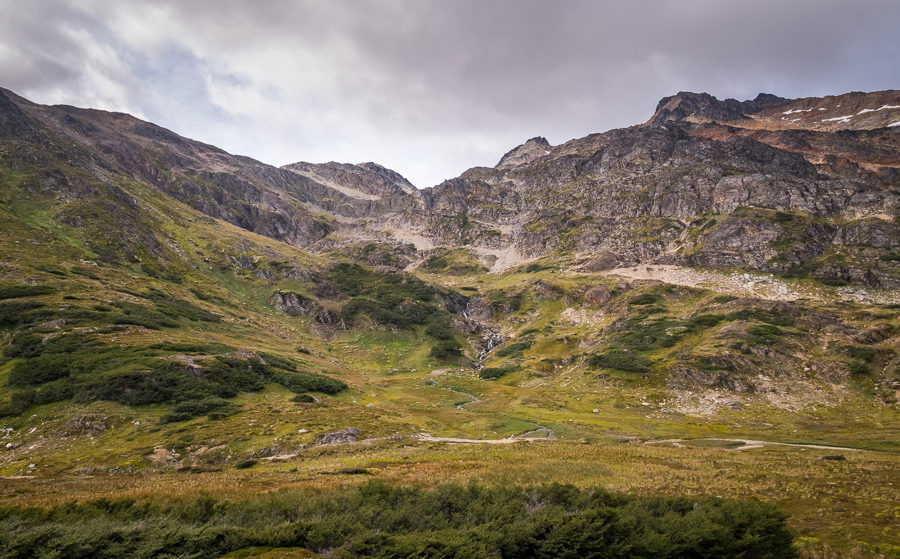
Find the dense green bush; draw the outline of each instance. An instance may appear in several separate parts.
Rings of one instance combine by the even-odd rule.
[[[520,367],[516,365],[508,365],[510,366],[496,367],[485,367],[479,371],[479,376],[484,379],[493,380],[500,378],[507,374],[518,371]]]
[[[782,312],[753,309],[746,309],[726,315],[726,319],[729,321],[741,320],[746,321],[755,321],[777,326],[788,327],[795,325],[795,320],[793,316],[787,312]]]
[[[156,330],[160,330],[164,328],[173,328],[178,326],[177,322],[157,311],[151,307],[128,302],[117,302],[113,304],[122,312],[111,318],[110,322],[114,324],[132,325],[141,326],[148,329]]]
[[[23,297],[51,294],[56,292],[55,288],[45,285],[32,285],[10,284],[0,284],[0,300]]]
[[[646,305],[658,302],[660,299],[660,295],[653,293],[645,293],[632,298],[628,302],[632,305]]]
[[[160,423],[169,423],[188,420],[196,416],[207,414],[217,419],[232,415],[238,411],[240,407],[233,403],[218,397],[212,396],[208,396],[201,399],[185,401],[173,407],[172,412],[162,417]]]
[[[763,324],[750,327],[747,331],[748,335],[747,342],[753,345],[772,345],[778,341],[783,334],[782,330],[776,326],[769,324]]]
[[[34,301],[11,301],[0,304],[0,327],[17,325],[22,323],[28,319],[26,312],[35,309],[43,307],[44,304]]]
[[[346,384],[338,380],[322,375],[301,371],[295,372],[277,372],[272,375],[272,380],[277,383],[294,392],[300,394],[308,392],[320,392],[328,394],[335,394],[347,388]]]
[[[689,318],[687,322],[691,329],[696,329],[709,328],[715,326],[725,319],[725,316],[714,314],[701,314]]]
[[[736,557],[760,559],[793,558],[792,539],[782,512],[767,503],[709,498],[636,497],[557,484],[528,488],[513,487],[445,486],[432,490],[415,487],[392,487],[375,481],[359,486],[317,491],[290,490],[256,496],[242,501],[220,501],[207,497],[185,499],[169,505],[105,499],[47,509],[10,507],[0,509],[0,558],[38,557],[107,558],[136,557],[211,558],[251,547],[284,547],[329,552],[329,557],[385,557],[546,558],[567,557],[672,559],[677,558]],[[247,460],[240,467],[252,467],[256,461]]]
[[[845,346],[843,349],[851,358],[860,360],[866,363],[872,363],[877,355],[877,350],[873,348],[861,346]]]
[[[0,408],[0,417],[13,416],[21,415],[29,407],[35,403],[37,393],[33,390],[25,390],[23,391],[15,391],[10,394],[10,401],[5,405]]]
[[[441,360],[450,360],[458,358],[462,355],[462,347],[459,341],[455,339],[442,339],[436,341],[432,346],[429,355],[434,358]]]
[[[456,333],[445,318],[439,314],[431,318],[425,330],[426,334],[437,340],[450,340],[455,338]]]
[[[588,364],[593,367],[615,369],[623,371],[641,373],[649,371],[652,363],[649,359],[638,353],[616,349],[610,349],[603,353],[599,353],[592,356],[588,359]]]
[[[159,291],[151,291],[143,297],[153,302],[159,312],[172,318],[183,318],[194,321],[215,322],[221,322],[220,316],[205,310],[187,301],[176,298]]]
[[[849,364],[849,368],[852,375],[857,377],[870,375],[871,371],[871,368],[866,362],[854,360]]]
[[[160,350],[165,352],[206,355],[213,355],[226,353],[235,351],[235,348],[219,343],[189,342],[162,342],[148,346],[152,349]]]

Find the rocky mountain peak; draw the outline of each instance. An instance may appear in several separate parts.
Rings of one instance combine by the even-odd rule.
[[[654,114],[645,124],[651,125],[674,121],[701,124],[716,122],[742,128],[772,130],[798,129],[819,131],[864,130],[900,126],[900,90],[888,90],[876,92],[854,92],[833,96],[788,99],[762,92],[754,100],[740,101],[733,99],[720,100],[706,93],[680,92],[676,95],[663,98],[659,103]]]
[[[399,173],[374,162],[364,162],[356,164],[356,166],[372,172],[389,180],[401,190],[407,193],[415,192],[417,189],[413,184]]]
[[[744,104],[734,99],[727,99],[722,101],[707,93],[680,92],[675,95],[663,98],[659,103],[655,112],[647,124],[661,124],[668,121],[707,122],[727,122],[745,118],[744,111]]]
[[[317,164],[306,162],[298,162],[281,167],[284,169],[304,176],[340,192],[348,197],[364,200],[377,200],[401,194],[409,194],[415,192],[416,188],[408,180],[398,173],[372,162],[353,164],[332,162]]]
[[[544,137],[534,137],[506,153],[500,160],[495,168],[500,169],[509,169],[518,166],[530,163],[539,158],[549,154],[553,147],[549,143]]]

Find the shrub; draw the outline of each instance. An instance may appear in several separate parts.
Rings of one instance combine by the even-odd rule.
[[[0,327],[7,326],[12,326],[24,323],[30,323],[31,321],[25,312],[39,308],[44,307],[44,304],[36,301],[10,301],[0,304]]]
[[[275,354],[264,352],[260,352],[260,357],[265,360],[266,364],[271,367],[274,367],[289,371],[296,371],[297,369],[296,363],[292,360]]]
[[[461,351],[462,347],[458,341],[454,339],[446,339],[444,340],[438,340],[432,347],[430,351],[430,356],[437,359],[444,360],[456,359],[462,355]]]
[[[660,296],[658,294],[650,293],[645,293],[632,298],[628,302],[632,305],[646,305],[658,302],[660,300]]]
[[[433,316],[429,322],[425,330],[425,333],[435,339],[440,340],[450,340],[455,338],[455,332],[451,327],[446,319],[442,316]]]
[[[526,273],[534,273],[539,272],[545,270],[551,269],[551,267],[547,266],[537,263],[532,263],[525,266],[524,271]]]
[[[747,342],[753,345],[771,345],[777,342],[784,332],[779,328],[770,324],[764,324],[762,325],[757,325],[749,328],[748,331],[749,336]]]
[[[0,284],[0,300],[23,297],[43,295],[55,293],[56,289],[50,286],[44,285],[34,285]]]
[[[623,371],[641,373],[648,372],[652,363],[649,359],[637,353],[615,349],[611,349],[605,352],[593,355],[588,360],[588,364],[593,367],[615,369]]]
[[[235,348],[219,343],[191,342],[162,342],[150,345],[150,349],[160,350],[166,352],[192,354],[210,355],[221,354],[235,351]]]
[[[93,270],[86,268],[78,266],[73,266],[68,270],[72,273],[86,277],[96,280],[100,280],[101,279]]]
[[[721,315],[711,314],[703,314],[692,317],[687,321],[689,326],[693,328],[709,328],[715,326],[725,319],[725,317]]]
[[[868,363],[872,363],[877,355],[877,350],[868,347],[858,346],[845,346],[844,351],[852,358]]]
[[[479,375],[482,379],[494,380],[498,379],[507,374],[518,371],[520,368],[514,364],[509,366],[499,367],[487,367],[480,370]]]
[[[394,487],[375,481],[360,485],[315,491],[294,489],[257,495],[237,501],[197,497],[162,503],[137,502],[132,499],[100,499],[83,503],[71,503],[50,509],[14,507],[0,508],[0,546],[10,557],[155,557],[214,558],[241,550],[241,556],[259,551],[253,548],[299,548],[325,550],[337,557],[628,557],[635,558],[742,557],[791,559],[795,556],[785,514],[769,503],[725,499],[633,496],[556,484],[527,488],[511,486],[446,485],[430,491],[417,486]],[[249,458],[236,463],[236,468],[252,468],[258,461]],[[332,473],[363,474],[363,468],[348,468]]]
[[[35,403],[36,393],[34,390],[27,390],[14,392],[10,394],[10,401],[4,406],[0,408],[0,417],[13,416],[21,415],[26,410]]]
[[[121,313],[110,321],[114,324],[134,325],[153,330],[160,330],[164,328],[173,328],[179,325],[169,318],[150,307],[128,302],[117,302],[113,304],[120,309]]]
[[[295,372],[276,372],[272,377],[273,381],[296,393],[301,394],[307,392],[320,392],[328,394],[336,394],[347,388],[346,384],[336,379],[322,375],[301,371]]]

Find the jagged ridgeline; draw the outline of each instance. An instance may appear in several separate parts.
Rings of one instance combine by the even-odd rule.
[[[131,551],[161,545],[155,536],[177,533],[210,556],[249,546],[332,548],[359,555],[514,549],[522,555],[591,553],[592,546],[631,545],[657,557],[653,544],[717,545],[721,555],[788,556],[784,517],[767,505],[705,496],[775,499],[793,514],[790,523],[826,556],[831,541],[900,545],[891,528],[893,495],[859,487],[890,488],[896,469],[900,348],[900,91],[788,100],[766,94],[743,102],[684,92],[662,100],[649,122],[553,145],[538,136],[507,152],[494,167],[477,167],[431,188],[417,189],[399,174],[374,163],[295,163],[277,168],[200,143],[125,114],[34,103],[0,89],[0,476],[66,476],[90,485],[95,474],[165,476],[177,469],[204,475],[167,477],[173,500],[148,505],[111,499],[49,510],[3,508],[4,542],[26,548],[53,522],[53,542],[81,542],[86,516],[106,543],[122,539],[119,524],[160,528],[128,540]],[[193,480],[215,494],[244,490],[243,479],[263,492],[290,478],[320,488],[344,483],[346,476],[374,476],[403,483],[484,482],[484,486],[408,490],[368,484],[359,489],[265,497],[250,501],[176,500]],[[691,492],[692,499],[634,498],[566,487],[509,489],[557,479],[583,488],[604,483],[641,493]],[[501,525],[452,514],[444,525],[415,525],[424,510],[466,510],[463,500],[499,516]],[[334,512],[334,499],[351,499],[372,516],[364,522]],[[62,498],[14,488],[7,494],[18,503],[53,503]],[[306,523],[283,503],[302,498],[308,515],[329,514],[335,522]],[[573,535],[564,545],[546,536],[553,525]],[[597,539],[573,537],[599,525]],[[264,516],[278,525],[264,530],[254,523]],[[188,519],[184,530],[167,524],[174,518]]]

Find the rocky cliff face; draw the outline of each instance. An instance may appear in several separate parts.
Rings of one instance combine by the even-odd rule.
[[[900,116],[900,91],[848,95],[833,98],[789,100],[763,94],[751,101],[720,101],[707,94],[682,93],[661,101],[653,118],[644,125],[589,136],[552,147],[541,138],[532,139],[506,154],[495,168],[472,168],[455,179],[422,192],[426,214],[407,214],[401,226],[414,230],[435,245],[467,245],[491,262],[513,264],[555,253],[569,254],[574,263],[595,268],[650,263],[668,263],[717,268],[740,267],[785,274],[811,275],[825,280],[856,281],[889,287],[900,286],[895,256],[900,247],[898,174],[900,149],[900,127],[883,124]],[[817,120],[783,122],[774,115],[819,112]],[[855,113],[840,123],[830,113],[854,109]]]
[[[900,125],[900,90],[887,90],[873,93],[855,92],[834,96],[787,99],[763,93],[752,100],[743,102],[732,99],[720,100],[706,93],[681,92],[676,95],[662,99],[647,124],[661,124],[672,121],[679,122],[704,123],[715,122],[739,127],[783,130],[794,129],[825,131],[854,130],[869,130]]]
[[[552,147],[545,138],[533,138],[507,153],[494,168],[475,168],[432,188],[417,190],[399,174],[375,164],[295,163],[280,169],[197,142],[127,115],[61,106],[38,106],[5,90],[0,92],[0,133],[3,162],[9,173],[29,176],[16,192],[57,199],[54,218],[73,227],[96,222],[97,211],[132,217],[115,221],[127,253],[135,243],[150,255],[163,252],[146,215],[133,203],[133,189],[150,188],[179,200],[206,215],[299,246],[321,251],[362,242],[413,243],[420,249],[465,247],[497,270],[555,254],[564,265],[596,269],[647,263],[677,264],[718,268],[735,267],[900,288],[900,210],[900,90],[792,100],[762,94],[750,101],[720,100],[707,94],[683,93],[661,100],[653,117],[643,125],[592,135]]]

